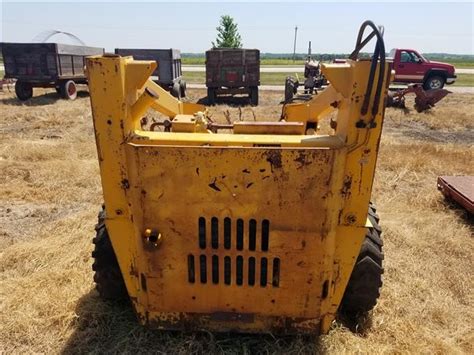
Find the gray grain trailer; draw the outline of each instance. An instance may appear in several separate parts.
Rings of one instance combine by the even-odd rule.
[[[5,78],[17,79],[15,86],[15,90],[17,97],[21,100],[26,100],[32,97],[34,87],[54,87],[59,94],[64,98],[74,100],[77,96],[77,89],[76,84],[87,84],[87,80],[85,74],[85,56],[100,55],[104,53],[104,49],[100,48],[54,43],[2,43],[2,52],[5,69]]]
[[[258,87],[260,84],[260,54],[259,50],[255,49],[214,48],[206,52],[206,84],[208,92],[208,101],[211,105],[215,103],[216,99],[219,95],[225,95],[248,94],[252,105],[258,105]]]
[[[168,91],[177,98],[186,97],[186,83],[182,77],[181,58],[180,50],[176,49],[132,49],[116,48],[114,53],[124,56],[133,56],[134,59],[139,60],[153,60],[157,62],[158,66],[152,74],[154,81],[163,88]]]

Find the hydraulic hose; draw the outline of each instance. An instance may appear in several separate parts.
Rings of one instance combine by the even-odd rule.
[[[385,47],[383,39],[383,27],[379,28],[371,21],[368,20],[363,23],[360,28],[355,48],[349,58],[353,60],[357,60],[360,52],[374,36],[377,38],[373,56],[372,55],[371,64],[367,87],[361,111],[361,115],[363,116],[367,114],[375,76],[378,61],[380,60],[380,69],[378,74],[376,92],[375,90],[374,100],[371,113],[372,113],[373,119],[378,112],[382,92],[386,61]],[[364,39],[362,39],[365,31],[367,27],[372,28],[372,32]]]

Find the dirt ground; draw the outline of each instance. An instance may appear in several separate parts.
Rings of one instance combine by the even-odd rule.
[[[129,306],[103,303],[98,297],[92,281],[91,257],[93,229],[102,200],[89,100],[86,92],[73,102],[58,100],[54,92],[38,90],[34,98],[26,103],[17,102],[12,93],[0,93],[0,201],[0,353],[11,353],[160,352],[167,353],[395,353],[474,353],[474,284],[472,276],[474,269],[474,224],[464,211],[446,202],[436,188],[437,175],[474,174],[474,95],[452,94],[430,112],[420,114],[393,109],[387,111],[373,195],[381,216],[385,254],[384,284],[379,302],[367,322],[350,331],[343,322],[335,322],[329,334],[318,338],[259,336],[201,333],[179,333],[148,330],[138,325]],[[243,119],[275,119],[279,117],[281,93],[261,92],[260,106],[256,108],[219,105],[211,109],[212,117],[220,121]],[[205,96],[205,91],[193,90],[189,100],[196,101]]]

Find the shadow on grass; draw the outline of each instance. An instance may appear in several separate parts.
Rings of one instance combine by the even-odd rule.
[[[92,291],[80,299],[76,308],[77,317],[74,324],[75,330],[62,350],[62,354],[89,353],[157,353],[204,354],[235,353],[258,354],[298,354],[319,353],[324,352],[318,337],[300,336],[293,336],[277,337],[265,334],[259,335],[199,332],[190,333],[188,332],[168,331],[148,329],[139,324],[129,304],[118,304],[105,302],[101,300],[95,290]]]
[[[55,104],[58,100],[65,100],[60,97],[56,92],[50,92],[42,95],[34,96],[26,101],[22,101],[15,97],[6,98],[1,100],[3,104],[13,106],[43,106]],[[77,97],[80,98],[89,97],[89,91],[77,91]]]
[[[364,337],[369,333],[372,328],[373,323],[372,318],[372,311],[367,314],[360,315],[356,316],[347,314],[338,314],[336,322],[342,325],[347,328],[352,332],[362,337]]]
[[[470,214],[466,209],[457,202],[448,197],[444,197],[440,197],[441,201],[445,208],[452,210],[465,224],[470,225],[473,229],[474,232],[474,215]]]

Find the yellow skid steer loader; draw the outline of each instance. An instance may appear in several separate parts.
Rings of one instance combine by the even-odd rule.
[[[372,310],[377,300],[381,283],[383,254],[378,215],[370,203],[372,186],[383,122],[387,90],[391,76],[381,32],[372,22],[366,21],[361,27],[354,52],[345,64],[322,64],[322,72],[331,85],[305,103],[292,103],[284,106],[281,121],[238,122],[228,125],[219,125],[208,120],[204,106],[179,102],[148,78],[157,65],[150,61],[136,61],[132,58],[108,55],[87,58],[87,69],[104,200],[96,230],[93,270],[98,291],[106,299],[129,298],[141,324],[163,329],[291,333],[326,333],[339,310],[354,315]],[[149,109],[154,109],[169,117],[162,132],[141,129],[140,121]],[[318,122],[336,109],[338,115],[331,121],[332,135],[317,134]],[[372,39],[377,41],[372,59],[358,59],[358,53]],[[364,38],[365,28],[371,28],[370,33]]]

